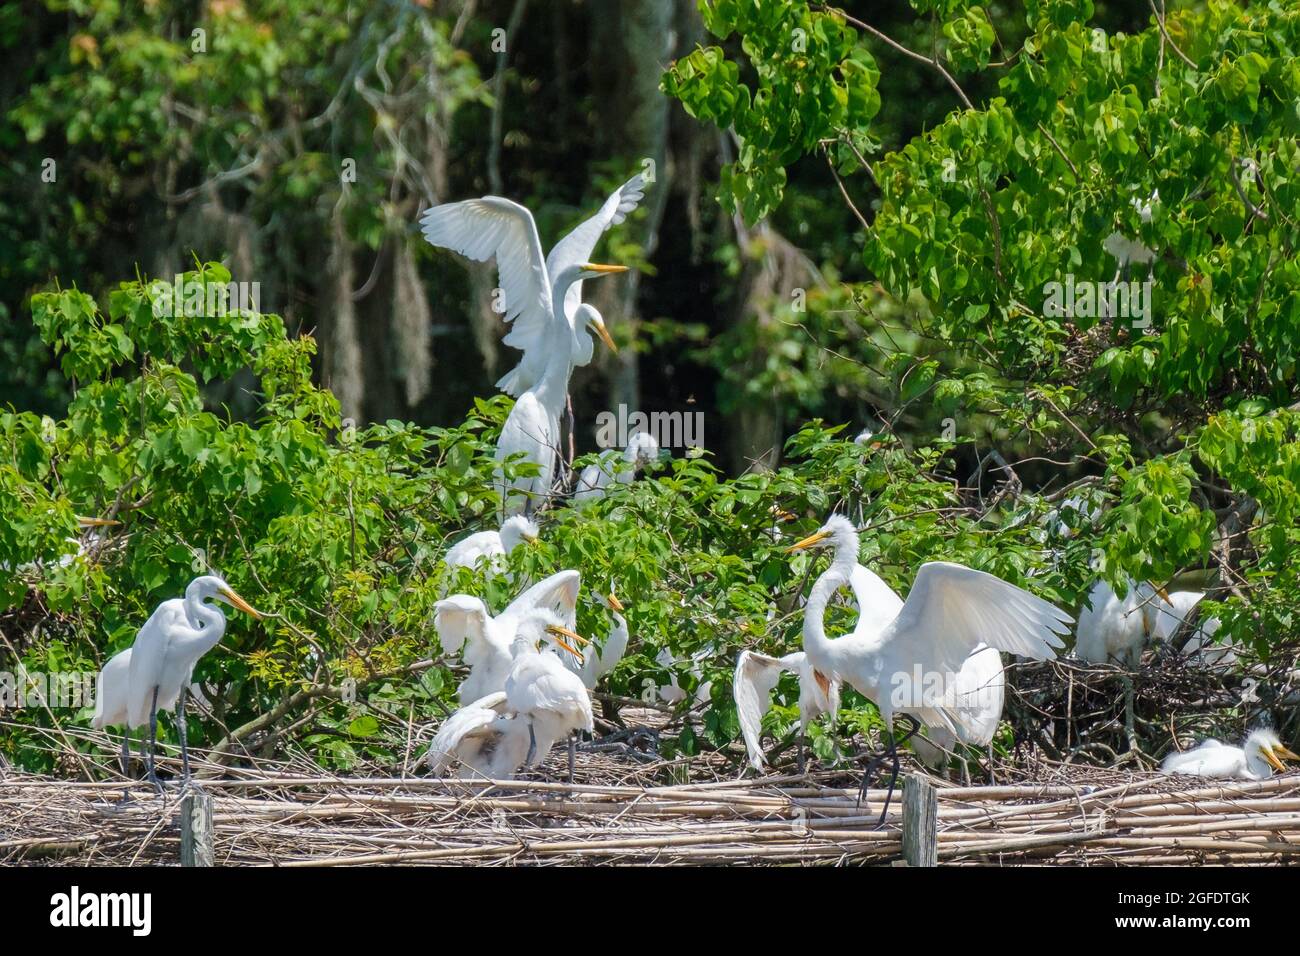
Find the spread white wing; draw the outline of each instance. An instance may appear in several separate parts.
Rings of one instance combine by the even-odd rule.
[[[1049,603],[993,575],[949,562],[929,562],[920,567],[910,594],[896,617],[880,637],[886,672],[911,673],[917,667],[925,674],[957,674],[980,644],[1036,660],[1051,659],[1063,644],[1060,635],[1066,634],[1073,618]]]
[[[508,393],[517,396],[534,384],[545,365],[546,340],[551,333],[550,277],[533,217],[526,207],[502,197],[486,197],[431,207],[421,218],[422,232],[427,241],[438,247],[450,249],[476,261],[496,258],[504,319],[512,326],[503,343],[524,352],[519,367],[511,374],[512,386]]]
[[[435,606],[435,624],[444,653],[451,656],[459,652],[468,640],[471,645],[487,640],[486,630],[489,617],[487,607],[481,599],[459,593],[439,601]]]
[[[854,629],[855,634],[878,634],[896,618],[904,605],[903,599],[876,574],[860,564],[855,564],[849,581],[859,610],[858,621]]]
[[[564,570],[551,575],[528,588],[521,594],[503,611],[497,620],[509,623],[509,633],[513,634],[516,622],[534,609],[545,608],[558,614],[565,626],[572,628],[576,622],[576,608],[580,586],[580,573],[576,570]]]
[[[623,222],[627,215],[632,212],[643,198],[645,185],[642,175],[638,174],[608,197],[599,211],[565,236],[551,251],[546,260],[546,269],[550,276],[557,277],[568,267],[589,261],[597,243],[606,230]],[[570,318],[582,300],[582,282],[575,282],[566,293],[563,311]]]
[[[422,761],[428,765],[432,774],[441,775],[456,758],[459,749],[465,740],[486,729],[497,720],[505,706],[506,695],[503,691],[487,695],[459,709],[445,720],[430,745]]]
[[[761,772],[765,769],[765,762],[760,740],[762,719],[770,707],[771,693],[779,682],[782,672],[793,667],[795,662],[786,665],[784,658],[780,659],[751,651],[745,650],[738,655],[733,684],[733,695],[736,705],[739,722],[751,765],[756,771]],[[790,657],[804,657],[802,653]]]

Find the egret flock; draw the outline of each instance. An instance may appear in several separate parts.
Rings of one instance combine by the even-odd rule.
[[[743,649],[736,660],[732,691],[749,762],[757,773],[766,768],[761,729],[774,690],[787,670],[799,681],[799,770],[806,769],[805,742],[812,723],[824,715],[834,722],[845,684],[875,704],[884,723],[883,748],[868,760],[860,785],[864,795],[878,770],[888,767],[891,793],[905,741],[927,765],[942,765],[958,745],[989,748],[1002,717],[1006,685],[1003,655],[1043,661],[1059,655],[1074,622],[1070,615],[1034,594],[989,573],[941,560],[919,565],[905,600],[860,561],[859,529],[843,515],[831,515],[818,531],[789,545],[788,553],[828,549],[830,562],[811,587],[802,610],[802,649],[778,657]],[[504,343],[522,351],[521,360],[496,385],[516,399],[498,442],[496,482],[504,518],[498,529],[472,533],[446,551],[446,566],[507,576],[510,553],[539,539],[539,516],[566,497],[580,505],[631,481],[662,454],[652,435],[638,433],[623,452],[608,451],[565,487],[560,440],[572,371],[593,359],[593,335],[613,351],[615,344],[599,311],[582,301],[583,282],[622,273],[626,267],[590,261],[600,237],[635,209],[649,184],[638,174],[609,196],[598,211],[545,253],[532,214],[522,204],[492,196],[434,206],[420,220],[427,241],[476,261],[494,260],[500,276],[496,307],[510,327]],[[445,660],[459,660],[468,670],[456,691],[460,707],[437,727],[422,762],[430,773],[505,779],[541,764],[558,744],[567,744],[571,780],[577,735],[594,733],[592,691],[621,661],[633,638],[615,587],[593,596],[615,622],[603,641],[588,641],[575,631],[582,586],[580,572],[569,568],[535,583],[510,579],[518,595],[497,613],[477,595],[448,594],[436,603],[432,624]],[[108,660],[99,677],[94,727],[123,726],[122,771],[129,774],[129,731],[144,728],[148,780],[161,789],[154,763],[159,710],[175,711],[184,780],[190,776],[184,711],[196,662],[222,640],[227,620],[217,601],[257,618],[262,615],[217,576],[204,574],[190,583],[183,597],[163,602],[141,628],[132,646]],[[1147,642],[1173,633],[1203,596],[1196,592],[1167,592],[1146,582],[1132,582],[1123,598],[1099,581],[1079,617],[1075,653],[1086,660],[1134,665]],[[1239,749],[1213,740],[1164,760],[1165,773],[1259,780],[1298,758],[1269,729],[1259,729]],[[846,587],[856,606],[857,620],[848,634],[827,634],[826,608]],[[1231,653],[1212,640],[1217,620],[1196,629],[1189,653]],[[675,680],[658,691],[665,701],[688,696]],[[880,444],[866,431],[856,441],[866,449]],[[520,461],[535,466],[522,474],[506,466]]]

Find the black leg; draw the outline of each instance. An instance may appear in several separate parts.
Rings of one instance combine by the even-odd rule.
[[[123,777],[129,780],[130,776],[129,768],[130,762],[129,731],[124,730],[123,734],[121,751],[120,756],[120,766]]]
[[[153,690],[149,722],[149,744],[146,757],[147,767],[147,778],[154,787],[157,793],[161,795],[164,789],[156,774],[155,761],[155,754],[157,734],[157,701],[159,689],[156,685]]]
[[[182,764],[182,772],[181,783],[182,789],[189,784],[190,776],[187,743],[187,726],[185,705],[186,697],[186,690],[183,686],[179,694],[176,713],[180,744]]]
[[[570,784],[574,783],[575,775],[576,736],[571,733],[568,742],[568,781]]]
[[[878,829],[883,827],[890,802],[897,783],[898,776],[900,771],[900,759],[898,753],[898,747],[907,741],[919,731],[920,725],[918,721],[909,714],[903,714],[899,717],[910,725],[910,729],[900,738],[894,738],[891,727],[890,736],[890,744],[888,753],[891,760],[891,767],[890,782],[881,814],[876,827]]]
[[[535,736],[532,724],[530,722],[529,727],[529,738],[530,742],[528,751],[524,763],[525,768],[530,766],[536,753],[536,745]]]

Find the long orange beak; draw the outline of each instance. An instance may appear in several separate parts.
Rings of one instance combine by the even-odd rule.
[[[580,644],[588,644],[587,640],[569,628],[558,625],[548,625],[545,630],[553,636],[556,644],[581,661],[583,654],[564,640],[565,636]]]
[[[121,521],[114,519],[91,517],[77,516],[76,520],[79,525],[83,527],[96,527],[117,526],[121,525]]]
[[[591,271],[599,273],[612,274],[622,273],[628,271],[628,267],[619,265],[614,265],[590,263],[585,263],[580,267],[585,271]]]
[[[618,349],[611,336],[606,326],[602,322],[599,324],[594,324],[593,327],[602,341],[613,353],[617,354]]]
[[[1148,583],[1153,589],[1157,595],[1164,599],[1166,603],[1172,604],[1167,589],[1157,585],[1152,581],[1148,581]]]
[[[1279,744],[1278,746],[1274,748],[1274,752],[1282,759],[1296,761],[1300,761],[1300,756]]]
[[[829,536],[826,531],[819,531],[797,542],[786,549],[785,553],[791,553],[811,547]]]
[[[606,598],[609,605],[614,611],[620,612],[624,612],[625,608],[621,601],[617,598],[612,591]]]
[[[261,619],[265,616],[249,604],[232,589],[226,588],[220,592],[232,606],[252,616],[257,619]]]

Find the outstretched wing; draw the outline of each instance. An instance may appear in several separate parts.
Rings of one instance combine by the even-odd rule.
[[[884,580],[864,566],[855,563],[849,582],[859,609],[859,617],[854,630],[855,634],[878,634],[897,617],[904,604],[903,600]]]
[[[576,622],[576,608],[580,586],[580,573],[576,570],[564,570],[551,575],[530,587],[521,594],[503,611],[497,620],[510,622],[512,634],[514,623],[536,608],[546,608],[558,614],[565,626],[572,628]]]
[[[1066,634],[1073,618],[1049,603],[993,575],[948,562],[929,562],[920,567],[910,594],[896,617],[881,636],[882,649],[887,656],[886,666],[908,674],[919,666],[921,674],[956,675],[973,651],[981,644],[1032,659],[1051,659],[1063,644],[1060,635]]]
[[[544,364],[543,351],[550,319],[550,278],[534,219],[526,207],[502,197],[486,197],[431,207],[421,218],[422,232],[427,241],[438,247],[450,249],[478,262],[496,257],[504,320],[512,325],[503,343],[525,353],[521,366],[529,362],[530,354],[538,375]],[[536,374],[515,377],[519,387],[509,393],[517,395],[531,386]]]
[[[733,695],[742,732],[751,766],[760,773],[766,768],[760,741],[762,719],[770,706],[770,696],[780,679],[781,673],[788,668],[797,667],[798,661],[785,662],[790,659],[780,659],[744,649],[738,656],[733,683]],[[802,654],[789,656],[803,658]]]
[[[627,215],[635,209],[644,196],[645,183],[642,175],[638,174],[609,196],[596,214],[583,222],[563,238],[551,251],[546,260],[547,274],[556,278],[568,267],[589,261],[597,243],[606,230],[623,222]],[[564,307],[565,316],[570,317],[582,301],[581,282],[575,282],[566,292]]]
[[[435,736],[421,762],[427,764],[432,774],[439,775],[445,771],[456,757],[459,748],[463,741],[488,727],[499,717],[506,700],[504,691],[487,695],[461,708],[446,719]]]
[[[435,624],[444,653],[450,656],[460,652],[468,639],[471,645],[486,640],[486,629],[489,616],[487,608],[481,599],[467,595],[457,594],[439,601],[435,604]]]

